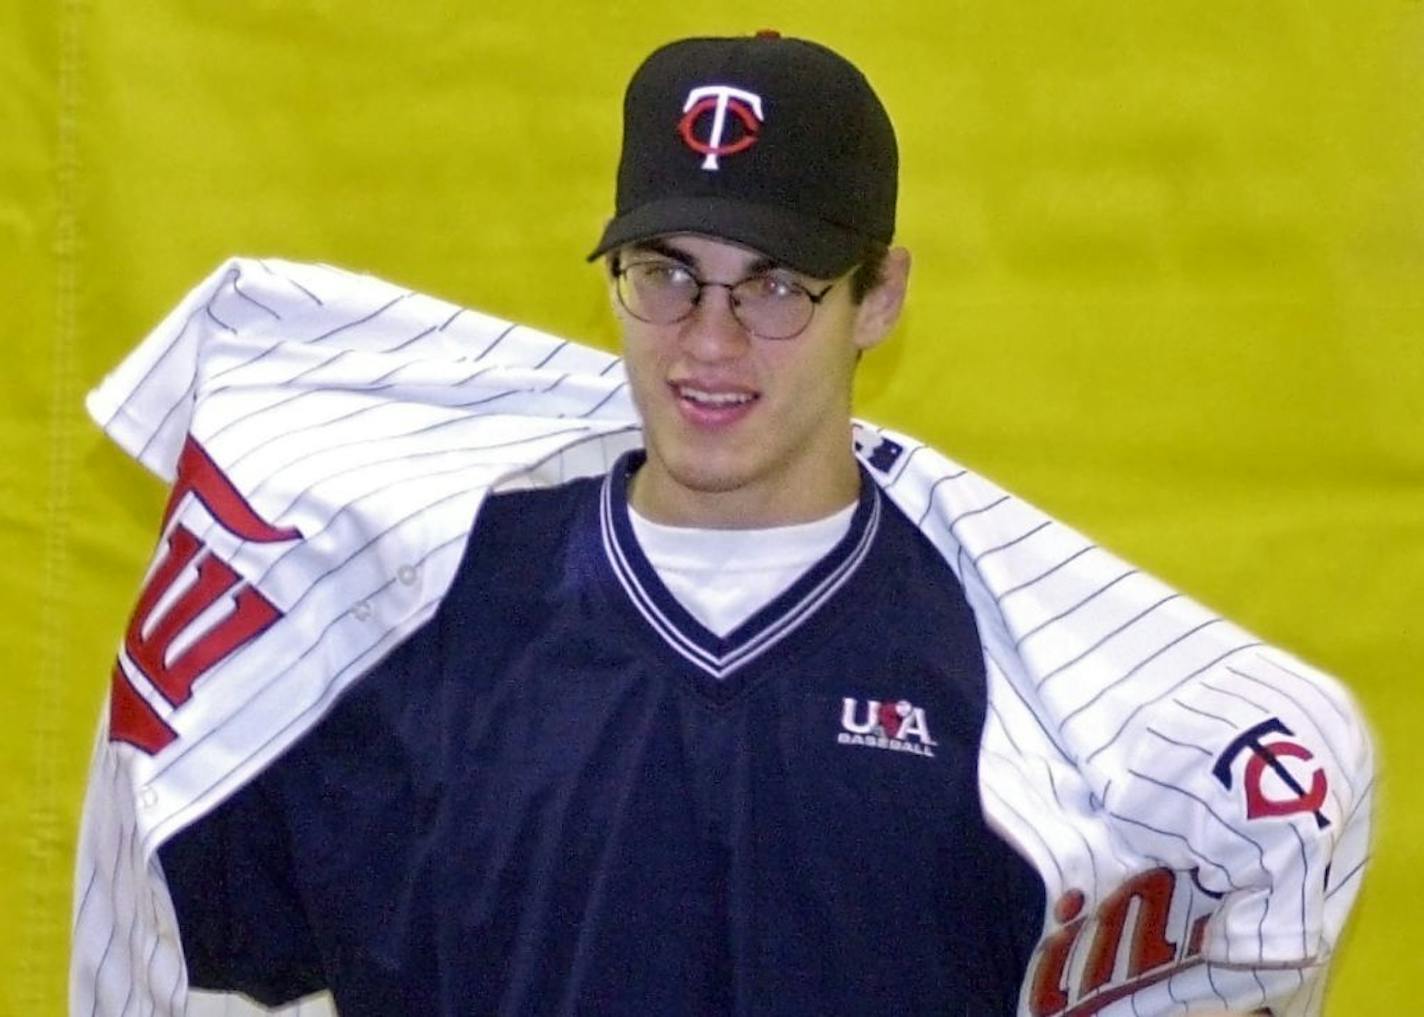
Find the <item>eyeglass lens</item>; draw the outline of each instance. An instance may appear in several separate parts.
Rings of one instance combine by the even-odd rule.
[[[814,301],[806,290],[797,284],[769,273],[756,275],[732,285],[700,282],[686,267],[671,262],[645,261],[622,266],[617,278],[617,293],[625,308],[637,318],[655,324],[671,324],[690,316],[705,288],[722,287],[730,289],[732,311],[742,325],[753,334],[766,339],[791,338],[805,328],[814,312]]]

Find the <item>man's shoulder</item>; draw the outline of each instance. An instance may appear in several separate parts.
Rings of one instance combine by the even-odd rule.
[[[495,585],[519,585],[528,590],[543,586],[559,562],[598,540],[598,501],[605,478],[593,475],[550,486],[497,491],[487,497],[476,518],[449,596],[457,600],[477,590],[484,599]]]
[[[963,589],[957,570],[945,551],[930,538],[922,523],[911,517],[904,507],[882,489],[879,498],[881,506],[876,554],[881,569],[896,577],[897,585],[909,584],[912,576],[925,585],[919,588],[923,591],[933,588],[958,600],[963,599]]]
[[[560,531],[550,529],[551,525],[561,520],[567,521],[597,499],[599,490],[606,481],[606,475],[596,475],[576,478],[548,486],[496,489],[487,498],[475,522],[474,533],[479,534],[499,530],[502,536],[509,540],[532,541],[560,536]]]

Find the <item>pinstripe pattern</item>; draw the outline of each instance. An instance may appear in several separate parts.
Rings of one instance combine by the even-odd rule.
[[[185,705],[172,709],[121,650],[121,672],[178,736],[154,757],[101,737],[91,780],[76,881],[72,1009],[75,1014],[247,1014],[252,1008],[229,997],[188,992],[170,901],[150,861],[158,842],[216,805],[310,727],[344,689],[433,613],[453,577],[470,527],[488,491],[539,487],[602,473],[640,438],[619,360],[609,355],[373,279],[322,266],[231,260],[188,296],[87,401],[92,415],[118,443],[170,480],[185,440],[197,440],[267,524],[300,530],[303,540],[263,544],[236,538],[198,496],[175,504],[168,526],[183,526],[273,603],[286,619],[201,675]],[[1166,1015],[1226,1006],[1248,1010],[1268,1000],[1281,1017],[1318,1014],[1322,967],[1349,913],[1368,856],[1373,784],[1370,742],[1348,697],[1334,681],[1255,639],[920,442],[862,424],[855,443],[883,492],[923,532],[962,581],[984,644],[990,701],[979,774],[985,815],[1043,875],[1050,903],[1074,889],[1090,916],[1130,877],[1159,867],[1175,874],[1165,932],[1180,945],[1209,914],[1200,955],[1183,954],[1126,994],[1118,978],[1098,988],[1074,981],[1097,924],[1083,926],[1074,964],[1060,982],[1073,1007],[1098,1007],[1105,1017]],[[1247,812],[1243,755],[1225,788],[1212,769],[1235,737],[1270,717],[1284,725],[1328,782],[1319,825],[1310,812],[1253,820]],[[714,675],[750,658],[761,644],[710,661],[698,646],[678,650]],[[305,1017],[330,1012],[320,998],[283,1011]],[[616,572],[637,604],[638,578],[625,566]]]

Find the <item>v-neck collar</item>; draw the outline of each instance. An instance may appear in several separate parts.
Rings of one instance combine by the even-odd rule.
[[[867,555],[880,525],[882,508],[878,485],[862,469],[858,502],[848,530],[835,546],[791,585],[723,638],[714,634],[689,613],[666,588],[636,540],[628,514],[628,483],[645,458],[640,450],[622,456],[606,477],[600,493],[600,522],[603,548],[613,573],[630,601],[656,635],[671,649],[708,676],[722,681],[776,646],[814,616],[853,575]]]

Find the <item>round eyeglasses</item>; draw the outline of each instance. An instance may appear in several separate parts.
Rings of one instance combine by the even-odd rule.
[[[692,315],[708,286],[728,289],[732,314],[748,332],[762,339],[781,340],[794,338],[808,327],[818,305],[835,285],[834,281],[813,293],[783,271],[774,270],[759,272],[733,283],[711,282],[697,277],[688,266],[668,259],[648,258],[624,264],[615,263],[612,269],[618,298],[623,307],[637,319],[655,325],[671,325]]]

